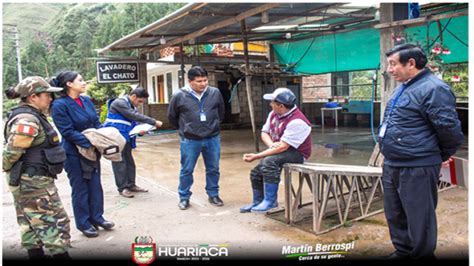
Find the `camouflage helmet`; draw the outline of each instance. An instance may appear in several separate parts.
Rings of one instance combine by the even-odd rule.
[[[62,90],[63,90],[63,88],[55,87],[50,86],[50,85],[47,81],[42,78],[38,76],[29,76],[31,77],[27,77],[20,82],[14,89],[14,90],[19,97],[22,98],[26,97],[32,94],[38,94],[44,92],[58,92]]]

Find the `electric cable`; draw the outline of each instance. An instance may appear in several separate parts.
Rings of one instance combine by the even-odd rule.
[[[300,58],[300,59],[296,61],[296,63],[291,64],[290,68],[293,68],[297,66],[307,54],[314,43],[317,36],[315,36],[310,44],[307,48],[306,50]],[[328,7],[326,7],[321,21],[324,22],[327,13]]]
[[[467,47],[468,47],[468,44],[467,44],[463,41],[457,36],[448,29],[446,29],[448,33],[449,33],[456,39],[460,42]]]

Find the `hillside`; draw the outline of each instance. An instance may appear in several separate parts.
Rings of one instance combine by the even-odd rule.
[[[51,21],[55,19],[64,7],[71,4],[57,3],[5,3],[3,6],[3,24],[16,24],[20,33],[20,43],[22,48],[26,47],[38,31],[43,32],[47,31]]]

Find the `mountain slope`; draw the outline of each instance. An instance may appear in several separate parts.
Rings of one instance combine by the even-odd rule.
[[[26,47],[38,31],[41,32],[46,32],[50,24],[60,13],[63,8],[71,4],[55,3],[5,3],[3,6],[3,24],[17,24],[20,37],[20,44],[22,48]],[[9,29],[9,27],[4,27],[4,29]]]

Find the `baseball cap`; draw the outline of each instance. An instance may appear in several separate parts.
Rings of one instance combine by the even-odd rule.
[[[296,96],[294,95],[292,91],[286,88],[278,88],[272,93],[268,94],[264,94],[263,98],[266,100],[273,100],[283,104],[291,106],[291,105],[295,104],[296,100]]]
[[[44,92],[58,92],[63,90],[63,88],[57,87],[52,87],[47,81],[42,78],[38,76],[29,76],[31,77],[27,77],[20,82],[14,89],[17,94],[18,94],[20,98],[23,98],[28,96],[34,93],[36,94]]]

